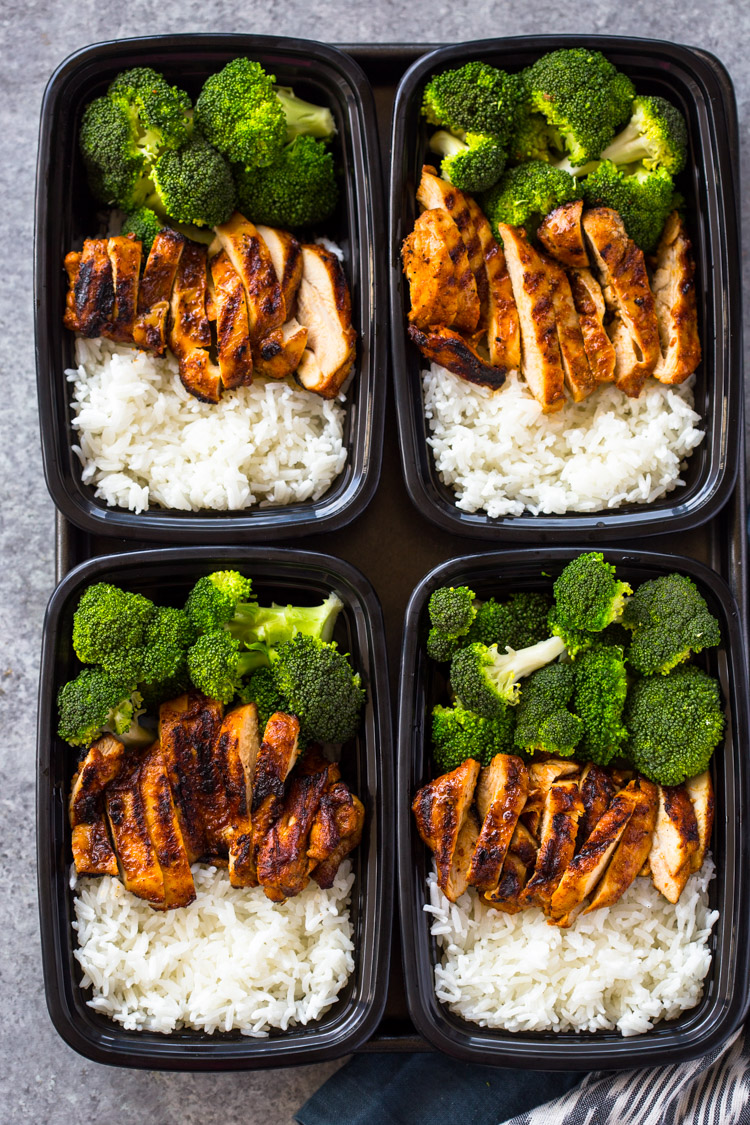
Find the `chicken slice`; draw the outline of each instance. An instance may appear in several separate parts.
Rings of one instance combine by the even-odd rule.
[[[115,852],[117,856],[123,883],[126,889],[158,909],[166,909],[166,900],[164,878],[148,828],[140,782],[141,772],[149,751],[130,749],[125,757],[120,771],[107,787],[105,798],[106,810]]]
[[[521,816],[523,822],[533,837],[538,839],[540,823],[547,794],[552,784],[559,779],[577,776],[580,769],[580,763],[569,760],[551,758],[543,762],[533,762],[528,766],[529,782],[529,794]]]
[[[569,281],[583,339],[584,346],[591,370],[598,383],[613,381],[616,361],[616,352],[604,326],[604,319],[606,308],[601,288],[589,269],[574,269],[569,272]]]
[[[141,261],[141,243],[130,237],[116,236],[108,239],[107,248],[111,266],[114,292],[114,306],[112,322],[106,333],[112,339],[122,342],[133,342],[133,332],[138,306],[138,297]]]
[[[579,783],[584,808],[584,812],[579,822],[579,829],[577,845],[579,849],[584,844],[599,821],[606,811],[617,791],[617,787],[607,773],[600,767],[593,763],[587,763],[583,770]]]
[[[64,266],[68,280],[68,290],[66,294],[65,309],[63,320],[64,327],[72,331],[78,331],[79,326],[76,308],[76,300],[75,291],[82,254],[78,252],[69,252],[64,259]]]
[[[307,854],[308,836],[328,781],[327,765],[323,765],[317,772],[300,773],[293,777],[280,814],[260,844],[257,857],[257,878],[267,897],[273,901],[280,902],[301,892],[309,881],[310,860]]]
[[[481,829],[469,868],[468,882],[482,891],[491,891],[499,881],[506,855],[528,792],[528,774],[521,759],[512,755],[497,754],[480,774],[475,794],[475,798],[481,822]]]
[[[344,272],[337,256],[317,245],[302,245],[303,272],[297,295],[297,320],[307,331],[307,345],[297,369],[297,377],[304,387],[326,398],[335,398],[351,370],[355,359],[357,334],[351,324],[351,300]]]
[[[259,224],[256,229],[268,249],[275,272],[280,285],[285,308],[284,319],[288,321],[292,318],[297,292],[302,275],[302,258],[301,245],[291,233]]]
[[[568,927],[584,899],[588,896],[603,874],[607,865],[631,818],[635,807],[635,801],[632,795],[624,791],[614,798],[609,807],[594,828],[581,849],[566,869],[550,900],[548,909],[550,922],[562,928]]]
[[[418,203],[426,210],[441,209],[447,212],[456,224],[466,249],[469,266],[474,276],[480,308],[478,326],[483,327],[487,322],[488,290],[488,275],[485,265],[482,242],[471,207],[473,201],[453,185],[439,177],[433,167],[425,165],[422,170],[421,178],[416,195]],[[489,230],[489,225],[482,214],[482,219]],[[475,203],[473,208],[481,214]]]
[[[408,329],[409,336],[427,359],[443,367],[469,382],[496,390],[504,384],[506,376],[505,368],[497,367],[488,363],[479,353],[471,341],[452,329],[438,326],[423,331],[414,325],[410,325]]]
[[[133,326],[133,340],[138,347],[160,356],[164,354],[167,341],[167,322],[173,285],[186,239],[173,230],[164,229],[156,235],[149,254],[139,288],[138,297],[138,314]]]
[[[264,337],[274,328],[281,325],[286,318],[284,299],[269,249],[255,226],[239,212],[235,212],[226,223],[214,228],[216,233],[234,268],[239,275],[245,288],[250,335],[253,342]]]
[[[353,827],[351,795],[342,780],[338,764],[329,762],[326,765],[326,784],[319,807],[313,819],[308,840],[307,854],[310,870],[329,860],[341,843],[342,831],[347,835]],[[316,772],[320,767],[322,760],[318,754],[310,761],[310,750],[299,767],[301,772]]]
[[[607,869],[586,909],[586,913],[616,903],[638,875],[651,849],[653,834],[658,808],[658,787],[642,776],[629,782],[620,796],[627,795],[634,805],[632,815],[620,839]]]
[[[546,909],[564,872],[573,858],[577,833],[578,821],[583,812],[583,804],[576,781],[563,781],[554,783],[547,794],[541,823],[539,848],[533,873],[518,900],[522,906],[538,905]]]
[[[690,875],[693,859],[700,846],[698,823],[689,795],[683,786],[670,787],[659,787],[659,804],[651,851],[648,857],[654,886],[672,903],[677,902]]]
[[[581,327],[572,294],[570,283],[564,270],[555,263],[550,262],[549,266],[552,274],[552,290],[558,340],[565,378],[566,385],[574,401],[581,402],[596,388],[597,380],[589,364]]]
[[[92,338],[101,336],[111,327],[115,305],[112,269],[107,247],[107,239],[85,239],[74,287],[75,315],[78,330],[85,337]]]
[[[206,798],[212,798],[217,789],[216,775],[211,761],[213,744],[218,734],[222,717],[222,709],[219,703],[209,700],[199,692],[191,692],[161,705],[159,719],[159,739],[162,753],[167,769],[181,831],[190,863],[194,862],[209,851],[220,850],[220,825],[226,817],[225,807],[219,812],[216,807],[206,809]],[[226,797],[220,790],[217,798]]]
[[[690,244],[679,212],[675,211],[668,217],[656,254],[656,266],[652,282],[661,348],[661,352],[653,373],[660,382],[671,384],[680,383],[695,371],[701,361],[701,348],[699,336],[695,279],[695,267]]]
[[[551,256],[566,267],[583,269],[590,265],[584,241],[582,225],[583,200],[578,200],[558,207],[549,213],[538,228],[537,236],[542,245]]]
[[[215,314],[218,361],[223,385],[228,388],[251,385],[253,374],[253,361],[250,342],[248,318],[244,289],[241,280],[224,250],[210,257],[209,263],[211,296]]]
[[[118,774],[122,766],[125,746],[113,736],[105,735],[93,744],[74,774],[69,802],[69,816],[72,833],[72,845],[75,868],[79,875],[118,875],[117,861],[108,834],[104,812],[104,791]]]
[[[714,791],[710,776],[706,770],[703,774],[685,781],[684,786],[693,806],[698,828],[699,845],[691,860],[691,871],[695,872],[701,869],[710,840],[714,817],[715,807]]]
[[[275,329],[253,348],[253,360],[257,374],[276,379],[282,379],[294,373],[298,368],[307,344],[308,332],[294,317],[280,328]]]
[[[435,208],[418,215],[411,233],[405,240],[402,247],[403,268],[410,286],[411,306],[409,317],[411,323],[423,328],[441,324],[467,333],[477,330],[480,316],[480,305],[475,277],[470,265],[465,245],[458,228],[450,214],[443,208]]]
[[[470,807],[459,831],[448,874],[444,893],[450,902],[456,902],[465,892],[469,884],[469,874],[472,861],[476,848],[481,827],[480,822],[473,808]]]
[[[525,908],[520,901],[521,894],[525,887],[529,872],[535,864],[537,852],[536,842],[527,828],[519,821],[516,826],[497,887],[485,893],[484,898],[496,908],[506,913],[515,914]]]
[[[209,351],[212,342],[209,322],[206,313],[207,273],[207,247],[185,239],[175,277],[170,303],[168,344],[178,360],[181,381],[187,390],[202,402],[218,403],[221,391],[221,374],[217,365],[211,361]]]
[[[660,356],[659,334],[653,294],[650,288],[643,253],[628,236],[619,214],[611,208],[598,207],[584,211],[583,224],[592,259],[600,273],[606,303],[615,316],[615,326],[610,332],[616,350],[615,384],[630,397],[638,397],[645,381],[653,372]],[[621,336],[624,331],[631,337],[631,347],[627,348]]]
[[[435,779],[419,790],[413,799],[412,808],[420,837],[435,855],[438,884],[443,892],[448,895],[453,859],[457,846],[459,835],[469,812],[480,769],[479,762],[468,758],[458,768]]]
[[[188,905],[196,897],[194,883],[172,796],[167,770],[157,741],[145,756],[139,774],[139,785],[146,825],[163,878],[164,896],[164,909],[171,909]]]
[[[530,389],[545,413],[559,410],[564,404],[564,372],[557,335],[551,270],[529,242],[523,229],[499,223],[498,230],[503,243],[508,272],[519,317],[522,347],[521,369]]]
[[[519,317],[504,253],[498,242],[494,238],[490,225],[480,208],[471,197],[467,197],[467,204],[481,243],[488,285],[487,340],[490,361],[492,365],[501,368],[521,370],[521,339]]]
[[[321,800],[321,807],[325,803],[333,820],[338,842],[328,856],[315,864],[311,869],[311,876],[321,889],[328,889],[332,886],[339,867],[343,859],[359,845],[362,837],[365,815],[364,807],[360,800],[350,792],[344,781],[338,781],[325,791]],[[311,842],[313,833],[311,829]]]

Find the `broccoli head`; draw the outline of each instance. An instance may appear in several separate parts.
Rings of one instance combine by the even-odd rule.
[[[450,636],[462,636],[468,632],[477,613],[475,602],[476,594],[466,586],[458,587],[442,587],[434,591],[430,597],[428,605],[428,612],[432,626]]]
[[[530,237],[534,237],[541,221],[551,210],[563,204],[582,198],[583,192],[579,184],[572,175],[543,161],[533,160],[519,165],[506,171],[495,186],[483,196],[483,208],[495,234],[499,238],[498,223],[524,227]]]
[[[467,641],[467,637],[453,637],[432,626],[429,631],[426,644],[426,651],[429,658],[438,662],[449,662],[459,650]]]
[[[517,650],[532,646],[550,636],[547,621],[551,600],[544,595],[534,592],[520,592],[512,595],[506,602],[498,602],[493,597],[480,605],[469,633],[470,639],[479,641],[488,646],[495,644],[500,652],[508,648]]]
[[[456,654],[451,662],[450,679],[452,690],[463,707],[487,718],[497,718],[503,714],[507,705],[516,703],[519,695],[518,681],[559,657],[565,650],[565,645],[559,637],[553,637],[518,652],[500,653],[495,645],[489,647],[477,642],[471,643]]]
[[[435,761],[441,773],[453,770],[468,758],[473,758],[486,767],[497,753],[514,753],[513,735],[515,723],[515,708],[507,708],[495,718],[486,718],[464,709],[459,705],[449,708],[438,705],[432,711],[432,747]]]
[[[193,685],[205,695],[226,704],[230,703],[241,689],[243,678],[258,668],[268,665],[268,655],[261,647],[248,651],[241,651],[240,644],[223,629],[214,632],[202,634],[187,653],[187,670]]]
[[[524,685],[516,711],[516,726],[514,740],[516,747],[530,753],[541,751],[568,758],[573,754],[584,733],[584,722],[568,709],[574,690],[574,674],[572,665],[556,663],[542,668],[532,674]]]
[[[128,113],[105,95],[93,100],[84,111],[79,134],[79,145],[86,167],[90,186],[95,197],[103,203],[116,204],[127,210],[142,206],[150,187],[144,176],[146,160],[136,143]]]
[[[552,633],[564,640],[571,656],[594,642],[595,635],[622,618],[626,596],[632,593],[632,587],[616,578],[614,567],[604,562],[602,553],[591,552],[579,555],[566,566],[554,584],[554,605],[548,619]]]
[[[459,136],[468,133],[492,134],[502,144],[506,143],[515,125],[515,120],[522,98],[522,90],[519,78],[479,61],[474,61],[436,75],[427,84],[423,95],[422,113],[431,124],[442,127]]]
[[[288,700],[279,692],[271,667],[262,667],[253,672],[247,681],[239,690],[239,698],[244,703],[255,703],[258,711],[259,728],[261,736],[272,714],[278,712],[287,713],[291,710]]]
[[[630,689],[623,717],[629,736],[625,749],[634,766],[649,779],[661,785],[678,785],[706,770],[714,750],[723,737],[724,719],[718,682],[693,665],[674,670],[666,676],[652,676],[637,681]]]
[[[684,168],[687,154],[687,127],[682,113],[666,99],[656,96],[639,96],[634,99],[632,115],[627,125],[601,153],[602,159],[611,161],[618,165],[630,165],[640,161],[646,169],[662,169],[671,176],[679,174]]]
[[[574,674],[573,710],[583,722],[583,734],[575,756],[605,767],[619,751],[628,733],[621,720],[627,692],[627,677],[622,648],[596,644],[580,654],[572,666]]]
[[[165,150],[179,148],[186,143],[192,132],[191,102],[186,92],[168,83],[165,78],[152,68],[138,67],[120,73],[109,86],[108,97],[128,115],[136,144],[149,161],[155,159]]]
[[[481,192],[495,184],[502,173],[506,163],[506,149],[497,138],[489,134],[468,132],[460,138],[445,130],[440,130],[432,135],[429,142],[431,150],[442,157],[441,176],[462,191],[471,192]]]
[[[191,590],[185,605],[184,612],[197,633],[211,632],[220,628],[232,619],[239,603],[250,600],[252,589],[252,582],[236,571],[218,571],[199,579]]]
[[[549,124],[543,115],[534,111],[527,102],[523,102],[517,116],[515,129],[510,139],[508,153],[510,161],[515,164],[538,160],[548,162],[559,159],[562,143],[556,131]]]
[[[134,684],[124,684],[98,668],[84,668],[75,679],[60,688],[57,699],[59,718],[58,735],[73,746],[88,746],[107,731],[128,743],[148,743],[154,741],[154,733],[141,727],[137,720],[140,713],[140,697],[135,691]]]
[[[83,663],[100,664],[106,668],[122,658],[122,654],[141,648],[145,642],[147,628],[156,608],[150,600],[141,595],[128,592],[110,584],[101,582],[90,586],[84,591],[74,615],[72,640],[75,653]]]
[[[261,167],[247,167],[236,163],[233,168],[239,208],[255,221],[279,227],[296,229],[321,223],[333,213],[338,201],[338,189],[333,157],[324,144],[310,136],[300,136],[281,149],[268,165]]]
[[[633,631],[628,657],[629,664],[642,675],[666,674],[693,654],[721,643],[720,627],[693,581],[685,575],[671,574],[641,584],[627,604],[622,619],[623,625]]]
[[[530,109],[541,114],[560,137],[560,143],[571,164],[576,166],[597,159],[615,135],[615,130],[630,114],[635,92],[632,81],[620,72],[599,52],[581,48],[555,50],[545,55],[524,71],[522,77]]]
[[[290,640],[283,642],[269,652],[274,682],[279,693],[288,702],[291,712],[298,716],[302,735],[306,739],[337,743],[344,742],[355,735],[359,722],[359,715],[366,696],[358,674],[354,673],[346,656],[338,651],[336,644],[298,633]]]
[[[146,199],[150,208],[180,223],[194,224],[198,226],[214,226],[227,220],[235,208],[235,188],[230,167],[224,157],[202,137],[196,135],[179,150],[167,150],[156,162],[151,171],[153,191]]]
[[[120,232],[124,235],[132,235],[137,240],[141,242],[143,255],[147,256],[157,235],[164,227],[164,221],[151,209],[145,206],[136,209],[126,215]]]
[[[580,182],[587,205],[610,207],[619,213],[629,236],[645,253],[654,250],[658,243],[667,218],[674,207],[674,190],[670,175],[663,169],[650,171],[641,166],[623,169],[610,161],[603,161]]]

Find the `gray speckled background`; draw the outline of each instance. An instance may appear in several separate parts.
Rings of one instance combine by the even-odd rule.
[[[5,264],[1,273],[0,371],[3,379],[0,475],[2,482],[2,566],[0,570],[0,703],[3,731],[0,795],[0,983],[4,1016],[0,1031],[0,1120],[10,1123],[32,1120],[43,1125],[96,1121],[165,1125],[223,1125],[235,1121],[281,1125],[339,1064],[257,1073],[188,1076],[116,1070],[84,1061],[59,1040],[49,1021],[43,996],[37,923],[33,800],[37,666],[44,609],[53,586],[53,512],[41,471],[35,398],[32,305],[32,223],[38,113],[44,86],[53,68],[72,51],[95,41],[134,34],[209,30],[291,34],[332,41],[447,41],[548,31],[631,34],[695,44],[714,52],[728,67],[737,88],[742,138],[745,145],[750,81],[746,47],[750,33],[750,6],[742,0],[704,4],[689,0],[589,0],[582,15],[561,17],[559,4],[543,0],[490,3],[486,0],[460,5],[422,0],[337,3],[333,0],[281,0],[269,5],[247,0],[243,5],[164,0],[157,5],[132,0],[126,8],[109,0],[81,0],[76,4],[5,0],[0,6],[2,89],[0,116],[5,141],[0,169],[1,219]],[[748,171],[748,152],[742,147],[743,183]],[[742,216],[748,225],[747,195]]]

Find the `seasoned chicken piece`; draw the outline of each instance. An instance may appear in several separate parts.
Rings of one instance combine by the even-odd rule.
[[[307,344],[297,369],[297,378],[304,387],[326,398],[335,398],[350,372],[355,359],[357,334],[351,324],[351,300],[344,272],[337,256],[317,245],[302,245],[303,272],[297,295],[297,320],[307,331]]]
[[[302,258],[301,245],[291,233],[259,224],[256,229],[268,249],[281,290],[285,312],[284,318],[287,322],[292,318],[297,292],[302,275]]]
[[[77,331],[79,326],[77,317],[75,289],[82,256],[80,252],[70,252],[65,256],[64,265],[68,279],[68,291],[66,295],[65,310],[63,320],[64,327],[72,331]]]
[[[213,775],[219,778],[227,799],[220,804],[225,818],[214,823],[215,850],[228,850],[228,862],[230,881],[235,886],[235,866],[237,851],[241,849],[236,841],[248,835],[252,829],[251,809],[253,784],[257,758],[260,748],[257,707],[253,702],[236,708],[224,716],[212,749],[215,770]]]
[[[547,794],[541,823],[539,848],[533,873],[519,899],[522,906],[538,905],[546,908],[563,874],[573,857],[577,832],[578,821],[583,812],[583,805],[577,783],[573,781],[554,782]]]
[[[319,807],[313,819],[308,840],[307,853],[310,871],[329,860],[341,843],[343,833],[346,837],[356,828],[356,814],[348,787],[341,780],[341,774],[337,763],[327,762],[318,754],[311,758],[311,751],[308,751],[299,768],[301,773],[315,773],[325,764],[327,779]]]
[[[417,202],[426,210],[441,209],[447,212],[456,224],[466,249],[469,266],[474,276],[480,307],[479,327],[483,327],[487,322],[488,286],[488,276],[485,267],[483,248],[475,218],[469,206],[474,202],[453,185],[437,176],[436,169],[426,164],[422,170],[421,180],[416,193]],[[475,203],[474,208],[481,216],[489,230],[489,225]]]
[[[502,249],[494,237],[489,223],[480,208],[471,197],[467,197],[467,205],[481,244],[488,284],[487,341],[491,365],[501,368],[521,370],[521,339],[519,318],[505,256]]]
[[[283,324],[286,314],[284,299],[269,249],[255,226],[238,212],[235,212],[226,223],[214,228],[216,233],[234,268],[239,275],[245,288],[250,334],[252,342],[263,338],[274,328]]]
[[[499,881],[506,855],[528,792],[528,775],[522,760],[512,755],[497,754],[481,772],[476,789],[475,798],[481,822],[481,829],[469,868],[468,882],[482,891],[491,891]]]
[[[112,269],[107,247],[107,239],[85,239],[74,287],[75,315],[78,330],[86,337],[92,338],[104,335],[111,327],[115,305]]]
[[[529,242],[523,229],[499,223],[498,230],[503,243],[507,267],[519,316],[522,346],[522,372],[533,394],[545,412],[557,411],[564,405],[564,372],[558,343],[551,270]]]
[[[627,786],[619,795],[633,801],[633,812],[616,848],[608,867],[586,909],[586,913],[611,905],[617,901],[637,877],[650,851],[658,807],[658,787],[642,776],[629,782]]]
[[[521,816],[523,822],[534,838],[538,838],[541,817],[547,794],[552,784],[559,779],[577,776],[580,769],[580,763],[569,760],[551,758],[542,762],[533,762],[528,766],[529,782],[529,794]]]
[[[424,331],[411,324],[408,329],[409,336],[428,360],[439,364],[468,382],[497,389],[505,383],[506,369],[489,364],[481,355],[471,341],[452,329],[441,327],[434,327]]]
[[[337,781],[325,791],[321,800],[321,810],[324,804],[333,820],[338,843],[326,858],[319,861],[311,868],[311,876],[321,889],[328,889],[332,886],[339,867],[343,859],[360,844],[365,816],[364,807],[359,799],[350,792],[343,781]],[[317,817],[311,832],[311,845]]]
[[[164,898],[164,909],[171,909],[187,905],[195,899],[195,888],[186,851],[173,800],[166,767],[157,742],[145,755],[139,774],[139,785],[146,825],[163,878]]]
[[[594,763],[587,763],[584,768],[579,783],[584,808],[584,812],[579,822],[579,831],[577,843],[578,850],[584,844],[599,821],[604,814],[615,795],[617,787],[607,773]]]
[[[221,827],[227,820],[226,793],[220,785],[212,758],[213,747],[222,722],[222,707],[218,702],[209,700],[199,692],[192,691],[160,706],[159,737],[162,753],[167,769],[181,830],[190,864],[207,853],[221,851]]]
[[[634,811],[636,801],[630,794],[623,792],[615,797],[607,810],[596,825],[581,849],[568,866],[549,901],[549,921],[562,928],[568,928],[582,902],[590,893],[601,877]]]
[[[257,857],[257,878],[267,897],[273,901],[280,902],[301,892],[309,881],[310,860],[307,854],[308,835],[328,781],[327,763],[316,772],[299,773],[293,777],[280,814],[260,844]]]
[[[176,273],[170,301],[169,345],[178,360],[181,381],[187,390],[201,401],[215,403],[219,401],[221,389],[221,374],[217,365],[211,361],[209,351],[212,342],[209,322],[206,314],[207,266],[207,247],[185,239]]]
[[[659,805],[651,850],[648,858],[654,885],[672,904],[677,902],[690,875],[694,857],[701,847],[697,819],[688,793],[683,786],[672,787],[659,787]]]
[[[714,792],[709,772],[703,774],[685,781],[684,786],[691,801],[696,818],[698,829],[699,846],[692,856],[691,865],[691,871],[695,872],[701,869],[710,840],[713,823],[715,807]]]
[[[211,297],[215,314],[218,361],[223,385],[228,388],[252,385],[253,361],[250,342],[248,318],[244,289],[241,280],[224,250],[209,259]]]
[[[130,237],[116,236],[108,239],[107,248],[112,270],[114,294],[114,306],[112,322],[106,333],[112,339],[122,342],[132,342],[137,309],[141,261],[141,243]]]
[[[275,329],[253,348],[253,359],[257,374],[276,379],[282,379],[294,373],[298,367],[307,344],[308,331],[293,318],[279,328]]]
[[[701,360],[701,348],[699,336],[695,282],[695,267],[689,240],[679,213],[675,211],[668,217],[656,254],[656,267],[652,282],[661,348],[661,353],[653,372],[654,376],[663,383],[674,384],[680,383],[696,370]]]
[[[604,327],[605,303],[601,288],[589,269],[570,270],[568,276],[586,353],[592,373],[597,383],[614,381],[616,357],[615,349]]]
[[[615,315],[615,325],[609,332],[616,349],[615,384],[630,397],[638,397],[646,378],[652,374],[660,356],[659,335],[653,295],[650,288],[643,253],[628,236],[619,214],[611,208],[597,207],[584,212],[583,225],[592,260],[599,271],[606,303]],[[631,338],[631,347],[627,348],[620,336],[624,330]]]
[[[581,328],[574,302],[569,281],[563,269],[555,263],[549,262],[552,278],[552,290],[558,340],[565,378],[566,385],[574,401],[581,402],[596,388],[597,380],[589,364]]]
[[[453,860],[460,832],[468,815],[480,769],[479,763],[472,759],[467,759],[456,769],[433,780],[418,791],[412,803],[412,808],[420,837],[435,855],[438,884],[447,896]]]
[[[421,213],[416,220],[413,231],[405,240],[402,247],[403,268],[410,286],[411,307],[409,321],[421,328],[440,325],[471,333],[477,328],[480,316],[480,306],[475,277],[470,266],[466,248],[458,228],[448,212],[441,207]]]
[[[448,874],[444,893],[450,902],[456,902],[465,892],[469,884],[469,872],[473,856],[475,852],[481,827],[480,822],[473,808],[470,807],[459,831]]]
[[[496,908],[506,913],[517,913],[524,908],[519,900],[526,884],[529,872],[535,864],[537,852],[536,841],[520,820],[516,826],[498,884],[493,890],[485,893],[484,898]]]
[[[163,356],[166,346],[167,322],[173,285],[186,239],[173,230],[164,229],[155,236],[140,284],[138,295],[138,315],[133,326],[133,337],[135,345],[156,355]]]
[[[542,245],[552,257],[568,268],[586,268],[589,264],[581,223],[583,207],[583,201],[579,200],[558,207],[549,213],[538,228],[537,236]]]
[[[73,777],[69,805],[69,817],[72,830],[72,845],[75,868],[79,875],[118,875],[117,861],[109,839],[104,813],[104,792],[120,771],[125,751],[123,743],[109,735],[104,735],[92,745]]]
[[[115,852],[117,856],[123,882],[127,890],[147,901],[157,909],[166,909],[166,901],[164,879],[155,848],[149,832],[140,783],[141,771],[150,751],[130,749],[124,758],[121,770],[108,786],[105,795],[106,810]]]

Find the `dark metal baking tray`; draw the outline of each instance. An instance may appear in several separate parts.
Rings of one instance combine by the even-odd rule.
[[[401,637],[405,610],[413,589],[431,568],[472,548],[465,537],[445,532],[414,510],[404,486],[399,454],[396,411],[392,397],[387,405],[381,481],[366,515],[342,530],[305,539],[304,548],[328,552],[357,565],[375,586],[384,612],[391,684],[391,696],[394,707],[398,692]],[[747,623],[747,563],[745,529],[746,497],[744,472],[740,473],[734,493],[721,513],[702,528],[686,533],[659,537],[648,544],[653,549],[692,556],[727,578]],[[404,71],[432,45],[398,44],[346,45],[340,48],[354,56],[373,86],[382,150],[388,152],[395,89]],[[416,1031],[406,1008],[399,927],[394,925],[388,996],[385,1011],[377,1031],[361,1051],[425,1051],[431,1047]],[[78,563],[97,555],[136,549],[138,544],[81,531],[58,514],[56,522],[57,581]],[[736,450],[738,464],[744,466],[744,445]]]

